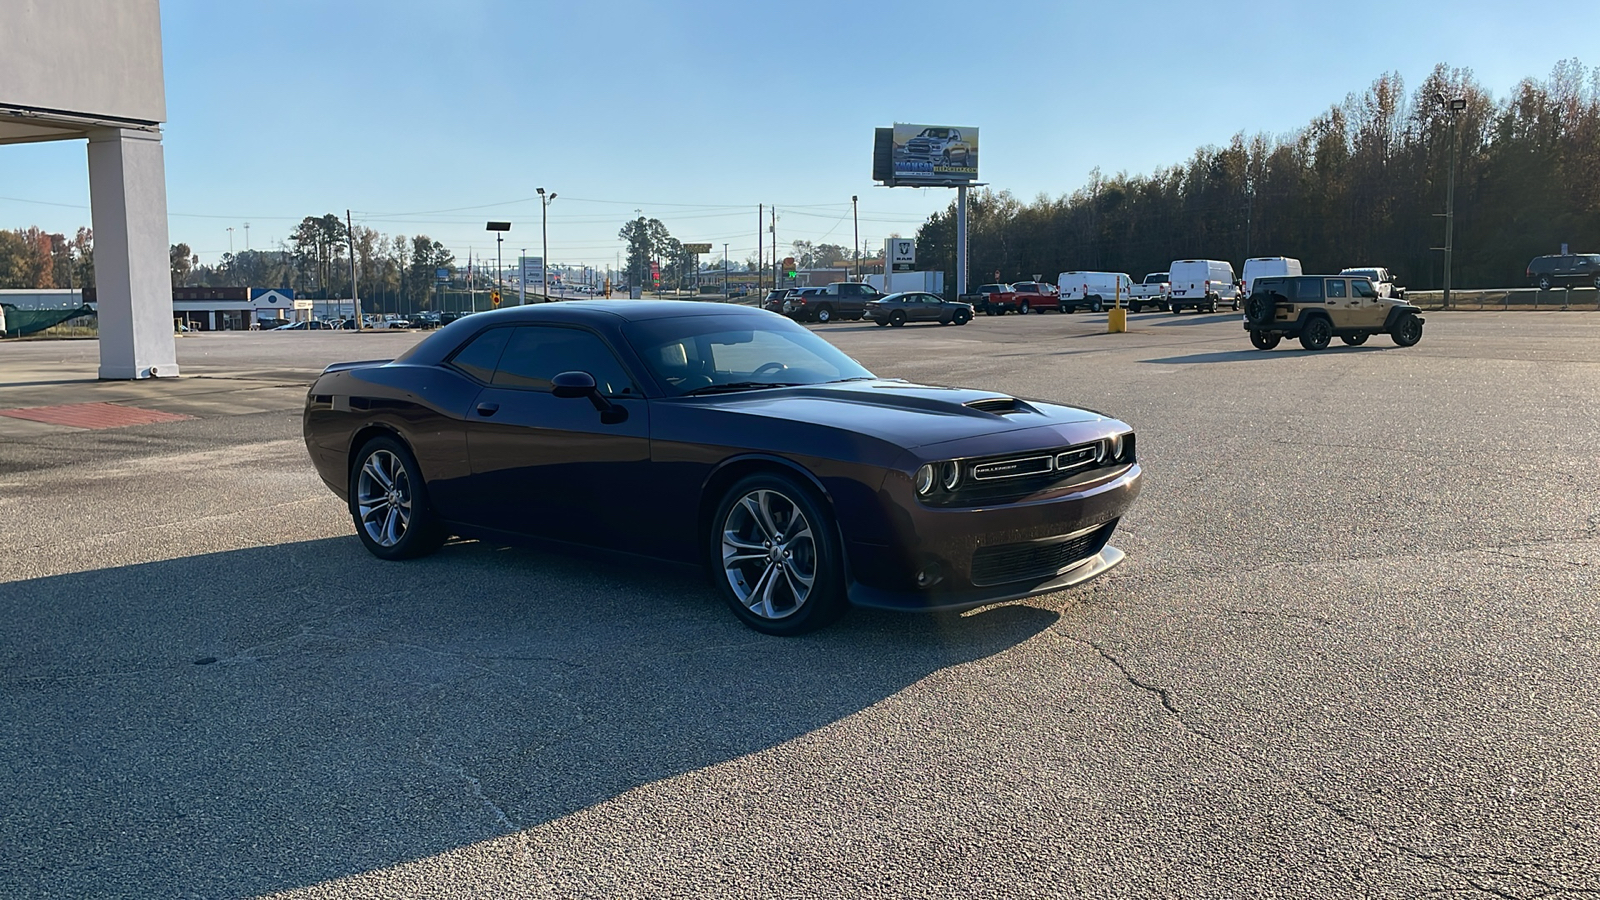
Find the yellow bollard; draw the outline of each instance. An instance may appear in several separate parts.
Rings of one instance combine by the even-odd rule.
[[[1108,313],[1107,333],[1125,333],[1127,329],[1127,311],[1121,305],[1121,288],[1120,279],[1117,279],[1115,305]]]

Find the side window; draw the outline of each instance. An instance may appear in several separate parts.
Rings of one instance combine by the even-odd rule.
[[[1358,279],[1352,279],[1351,285],[1353,296],[1363,298],[1372,298],[1376,296],[1373,286],[1369,281]]]
[[[450,361],[450,365],[474,378],[487,383],[492,381],[500,358],[513,329],[504,327],[490,329],[481,333],[455,354]]]
[[[1322,292],[1323,280],[1319,278],[1309,277],[1294,278],[1294,299],[1299,302],[1321,302],[1323,298]]]
[[[1326,282],[1326,291],[1328,299],[1342,299],[1346,297],[1346,286],[1347,282],[1343,279],[1328,279]]]
[[[631,379],[607,346],[596,335],[580,329],[549,326],[522,326],[514,328],[493,378],[493,383],[497,386],[549,391],[554,376],[567,371],[585,371],[593,376],[600,391],[607,396],[621,396],[637,394]]]

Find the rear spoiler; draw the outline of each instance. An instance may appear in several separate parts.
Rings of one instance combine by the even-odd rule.
[[[340,371],[384,365],[390,363],[394,359],[380,359],[376,360],[370,360],[341,362],[330,364],[323,370],[322,374]]]

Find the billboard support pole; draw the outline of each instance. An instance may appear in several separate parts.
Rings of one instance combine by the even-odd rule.
[[[957,299],[968,292],[967,274],[968,254],[967,217],[967,196],[968,190],[966,185],[959,185],[957,203],[957,227],[956,245],[957,256],[956,264]]]

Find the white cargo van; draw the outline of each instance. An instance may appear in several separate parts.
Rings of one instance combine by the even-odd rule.
[[[1251,294],[1254,278],[1273,276],[1298,276],[1303,274],[1302,265],[1298,259],[1283,257],[1247,258],[1242,271],[1243,293],[1247,297]]]
[[[1222,260],[1174,260],[1169,268],[1169,308],[1174,315],[1186,307],[1216,313],[1219,303],[1226,302],[1236,311],[1239,307],[1239,293],[1231,264]]]
[[[1094,312],[1098,312],[1115,304],[1119,296],[1124,308],[1128,305],[1132,283],[1130,276],[1124,273],[1074,271],[1059,273],[1057,286],[1059,294],[1057,308],[1060,313],[1075,312],[1082,307]]]

